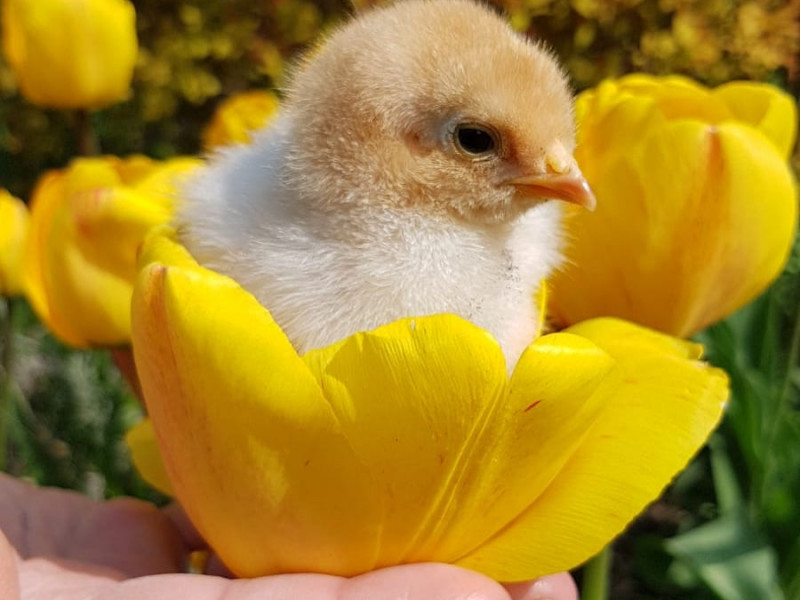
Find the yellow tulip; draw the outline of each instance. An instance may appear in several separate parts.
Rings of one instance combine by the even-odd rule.
[[[123,100],[127,97],[137,54],[137,44],[134,6],[127,0],[3,0],[3,51],[18,80],[23,95],[32,103],[46,107],[67,108],[96,108]]]
[[[123,344],[130,340],[130,305],[138,248],[149,228],[169,220],[173,211],[173,179],[199,163],[193,159],[175,159],[162,164],[143,157],[123,159],[109,157],[76,160],[67,169],[48,172],[39,181],[33,195],[31,210],[31,229],[25,256],[25,286],[27,295],[39,317],[63,342],[76,347]]]
[[[796,106],[786,94],[766,84],[735,82],[710,90],[683,78],[636,75],[605,83],[580,95],[576,106],[579,129],[577,159],[598,200],[597,211],[570,215],[566,268],[552,279],[551,307],[556,320],[565,325],[598,316],[619,316],[680,337],[691,335],[751,301],[779,274],[788,256],[796,228],[797,212],[796,184],[787,163],[797,128]]]
[[[250,91],[233,96],[225,101],[219,106],[203,134],[204,146],[207,150],[214,148],[228,145],[250,143],[252,132],[267,125],[277,113],[279,102],[277,97],[274,93],[266,91]]]
[[[29,225],[29,214],[26,206],[22,201],[14,197],[4,189],[0,189],[0,296],[9,296],[18,294],[22,292],[22,268],[23,250],[28,233]]]
[[[615,320],[598,320],[537,339],[524,353],[509,379],[500,347],[488,333],[451,314],[404,319],[299,357],[266,309],[233,281],[199,266],[183,248],[161,235],[146,242],[132,307],[134,351],[149,412],[173,491],[198,529],[233,572],[245,576],[307,571],[351,575],[387,565],[425,561],[454,563],[506,582],[526,579],[576,566],[604,546],[659,492],[698,449],[720,417],[727,394],[726,375],[698,361],[700,347]],[[145,472],[157,454],[133,450]]]

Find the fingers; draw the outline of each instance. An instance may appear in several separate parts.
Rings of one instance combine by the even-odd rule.
[[[5,475],[0,475],[0,527],[22,558],[43,557],[73,561],[109,568],[131,577],[149,574],[180,571],[183,567],[184,551],[179,535],[168,518],[150,504],[126,498],[108,502],[98,503],[76,493],[57,489],[39,488]]]
[[[0,531],[0,588],[3,592],[3,600],[18,600],[20,594],[17,567],[17,557],[12,547],[4,535]]]
[[[567,573],[561,573],[542,578],[536,581],[516,584],[509,584],[505,586],[512,600],[578,600],[578,592],[577,587],[572,577]]]
[[[201,575],[161,575],[121,581],[96,573],[81,571],[70,571],[68,566],[38,559],[22,562],[20,569],[26,600],[139,600],[142,598],[210,600],[362,600],[495,600],[510,600],[501,586],[478,574],[447,565],[411,565],[385,569],[350,579],[324,575],[286,575],[247,580],[233,580]]]
[[[19,580],[26,600],[138,600],[142,598],[210,600],[378,600],[562,600],[577,600],[574,584],[566,574],[551,577],[534,584],[516,584],[510,587],[511,596],[498,584],[478,574],[447,565],[435,564],[410,565],[388,568],[349,579],[316,574],[283,575],[246,580],[231,580],[213,576],[180,574],[151,576],[121,581],[119,575],[100,567],[40,559],[19,562]],[[19,594],[13,551],[0,537],[0,589],[9,590],[3,599],[18,600]]]
[[[179,528],[191,544],[196,534],[188,524],[176,528],[171,518],[180,524],[182,516],[173,514],[169,517],[147,503],[125,498],[99,504],[75,493],[59,490],[37,488],[0,474],[0,527],[9,538],[0,535],[0,590],[4,591],[3,600],[17,600],[22,589],[26,600],[137,600],[141,598],[213,600],[341,600],[537,600],[578,600],[575,584],[568,574],[554,575],[535,582],[503,587],[482,575],[453,566],[440,564],[421,564],[390,567],[348,579],[324,575],[284,575],[247,580],[232,580],[210,576],[176,574],[145,577],[137,576],[177,571],[181,569],[185,548]],[[197,537],[192,545],[202,547],[202,541]]]
[[[170,520],[180,536],[186,549],[190,551],[202,550],[207,549],[207,545],[182,508],[177,502],[173,502],[161,510],[163,514]]]
[[[429,600],[433,598],[437,600],[509,600],[509,596],[499,584],[477,573],[449,565],[431,563],[391,567],[365,574],[345,581],[336,600]]]

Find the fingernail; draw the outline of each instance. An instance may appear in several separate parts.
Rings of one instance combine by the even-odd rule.
[[[527,600],[553,600],[553,587],[548,579],[541,579],[535,582],[530,591],[530,594]]]

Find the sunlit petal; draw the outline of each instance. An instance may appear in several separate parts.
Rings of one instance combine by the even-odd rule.
[[[384,565],[434,558],[424,552],[428,539],[448,524],[472,464],[480,455],[481,442],[505,396],[506,368],[500,347],[486,332],[455,316],[443,315],[438,317],[398,321],[368,333],[358,334],[335,346],[308,353],[304,358],[316,376],[355,451],[364,461],[379,489],[384,510],[380,560]]]
[[[29,232],[29,213],[24,203],[10,194],[4,189],[0,189],[0,295],[17,295],[23,291],[23,265],[24,249]]]
[[[176,494],[200,532],[213,541],[216,552],[240,575],[312,570],[322,572],[350,573],[363,571],[373,561],[379,513],[371,482],[344,435],[335,415],[313,377],[267,312],[249,295],[230,280],[202,269],[189,269],[152,262],[142,273],[133,307],[135,355],[148,406]]]
[[[233,281],[198,266],[183,248],[163,235],[153,235],[145,245],[134,301],[134,349],[148,406],[173,489],[202,534],[237,574],[251,576],[282,572],[311,571],[349,575],[388,565],[426,561],[453,562],[502,580],[522,580],[575,566],[610,540],[657,494],[700,446],[720,416],[727,389],[725,376],[699,362],[700,347],[616,320],[594,320],[565,332],[541,336],[523,353],[510,379],[499,344],[486,332],[453,314],[400,320],[299,357],[266,310]],[[151,471],[158,470],[153,457],[140,448],[136,453]]]
[[[605,83],[581,95],[577,102],[579,121],[577,159],[599,202],[595,212],[571,212],[567,224],[566,266],[551,281],[551,311],[562,326],[597,316],[618,316],[682,337],[692,334],[748,303],[777,277],[788,256],[797,223],[796,186],[780,146],[793,139],[797,113],[783,93],[763,85],[731,85],[712,90],[680,78],[657,78],[640,75]]]
[[[796,102],[785,92],[773,86],[758,82],[737,81],[721,85],[712,92],[725,102],[736,119],[761,131],[771,140],[784,158],[788,159],[795,142],[798,118]]]
[[[144,419],[128,431],[125,436],[125,440],[130,450],[132,460],[137,470],[146,482],[163,493],[174,497],[174,492],[159,449],[152,424],[149,419]]]
[[[497,407],[485,425],[483,435],[475,440],[474,461],[466,470],[467,477],[453,505],[452,525],[441,527],[438,555],[454,562],[504,528],[529,507],[558,474],[592,426],[601,408],[600,397],[593,393],[614,367],[614,361],[597,346],[580,337],[568,334],[551,334],[538,339],[521,356],[510,382],[507,398]]]
[[[138,248],[148,231],[172,217],[174,188],[177,179],[200,163],[196,160],[180,159],[160,163],[141,157],[122,160],[114,157],[75,160],[67,169],[47,173],[40,180],[33,194],[31,234],[26,251],[26,291],[36,312],[50,329],[67,344],[77,346],[125,344],[130,340],[130,305]]]
[[[256,90],[238,94],[229,98],[218,107],[211,121],[203,133],[203,142],[206,150],[228,145],[250,143],[254,132],[266,126],[277,113],[279,102],[278,98],[273,92]]]
[[[582,562],[598,551],[654,498],[700,447],[721,416],[727,394],[727,378],[721,371],[684,358],[696,351],[689,345],[683,351],[661,336],[653,335],[624,322],[603,321],[573,328],[571,332],[586,336],[618,361],[617,377],[606,380],[597,393],[603,397],[603,408],[589,433],[552,483],[525,513],[493,539],[459,561],[460,565],[478,570],[498,579],[512,581],[564,570]]]
[[[125,99],[128,93],[137,54],[137,45],[134,6],[126,0],[5,0],[2,4],[3,14],[3,51],[19,82],[21,90],[28,100],[41,106],[67,108],[95,108]]]

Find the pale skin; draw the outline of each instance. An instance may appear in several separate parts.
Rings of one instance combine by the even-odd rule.
[[[0,589],[3,600],[125,600],[189,598],[196,600],[573,600],[578,598],[573,579],[565,573],[526,583],[503,586],[477,573],[444,564],[416,564],[383,569],[352,578],[313,574],[281,575],[245,580],[232,579],[222,576],[181,573],[188,552],[201,546],[201,541],[177,510],[160,511],[150,504],[128,498],[96,503],[74,492],[37,488],[5,475],[0,475]],[[210,570],[221,570],[211,563]]]

